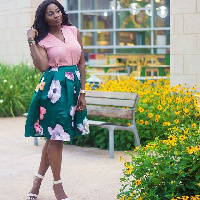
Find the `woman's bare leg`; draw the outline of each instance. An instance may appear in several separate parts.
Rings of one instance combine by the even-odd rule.
[[[49,161],[53,175],[54,181],[62,180],[61,179],[61,174],[60,176],[61,170],[62,154],[63,146],[63,142],[61,141],[56,141],[52,140],[49,142],[48,149],[48,155]],[[60,183],[53,186],[54,192],[57,200],[59,200],[67,198],[67,197],[63,189],[62,183]]]
[[[48,169],[50,164],[49,165],[48,151],[49,141],[51,140],[47,139],[42,151],[42,154],[39,168],[38,173],[39,174],[43,176],[44,176],[47,170]],[[42,179],[36,176],[35,175],[32,188],[29,193],[37,194],[38,196],[40,187],[42,180]],[[36,199],[35,197],[31,197],[32,200]]]

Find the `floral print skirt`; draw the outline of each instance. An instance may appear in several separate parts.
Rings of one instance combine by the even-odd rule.
[[[81,111],[76,110],[77,106],[77,102],[80,94],[81,84],[80,73],[76,65],[71,66],[51,67],[42,75],[38,84],[35,90],[28,113],[25,128],[25,137],[45,137],[54,140],[68,141],[72,141],[74,135],[84,135],[89,133],[89,126],[87,116],[87,110]]]

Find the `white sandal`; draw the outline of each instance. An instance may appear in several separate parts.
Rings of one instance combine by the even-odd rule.
[[[57,181],[53,181],[53,185],[59,184],[63,182],[60,180]],[[64,200],[71,200],[68,198],[64,198],[66,199],[61,199]]]
[[[28,192],[27,199],[28,200],[37,200],[38,195],[37,194],[29,193]],[[37,177],[43,180],[44,178],[45,177],[41,175],[37,173],[36,172],[35,177]]]

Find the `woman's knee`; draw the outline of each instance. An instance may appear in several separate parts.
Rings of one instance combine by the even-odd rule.
[[[49,140],[49,142],[48,147],[51,148],[49,147],[58,148],[62,148],[63,146],[63,141],[55,140]]]

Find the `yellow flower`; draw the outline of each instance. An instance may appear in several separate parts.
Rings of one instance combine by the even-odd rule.
[[[167,122],[167,125],[170,126],[172,124],[169,122]]]
[[[181,135],[180,134],[179,139],[183,141],[184,139],[185,141],[186,137],[185,135]]]
[[[190,154],[194,153],[195,151],[195,147],[191,146],[187,147],[186,146],[186,151]]]
[[[175,111],[174,113],[175,115],[179,115],[180,113],[180,111]]]
[[[143,103],[147,103],[147,99],[143,99]]]
[[[162,106],[160,105],[158,105],[157,108],[158,110],[162,110]]]
[[[174,184],[174,181],[171,181],[171,184]]]
[[[126,168],[126,172],[127,174],[131,174],[133,170],[133,166],[131,165],[127,167]]]
[[[163,122],[163,126],[167,126],[169,124],[167,122]]]
[[[129,121],[127,124],[130,128],[131,124]]]
[[[144,196],[147,196],[147,193],[143,193]]]
[[[195,148],[196,151],[200,151],[200,145],[197,145]]]
[[[170,144],[175,145],[175,143],[177,140],[176,136],[172,135],[171,134],[168,138],[169,145]]]
[[[120,163],[122,161],[123,155],[121,155],[120,158]]]
[[[144,198],[140,197],[136,200],[142,200]]]
[[[192,128],[195,128],[196,127],[196,123],[193,123],[192,126]]]
[[[125,195],[121,197],[120,200],[125,200],[126,195],[125,197]]]
[[[133,196],[135,196],[137,194],[134,192],[130,194]]]
[[[179,173],[182,174],[182,170],[180,170]]]
[[[189,196],[182,196],[182,200],[189,200]]]
[[[147,121],[145,121],[145,125],[148,125],[150,123]]]
[[[160,121],[159,120],[157,117],[155,120],[156,123]]]
[[[161,105],[166,105],[166,101],[163,100],[161,103],[163,104]]]
[[[155,115],[156,120],[157,119],[160,119],[160,115]]]
[[[176,125],[177,124],[179,123],[179,119],[175,119],[174,121]]]
[[[200,186],[200,181],[198,184],[199,188]]]
[[[126,168],[127,164],[127,161],[125,160],[124,165]]]
[[[185,113],[185,114],[189,113],[189,109],[183,109]]]
[[[141,123],[139,124],[144,124],[144,121],[142,120],[138,121]]]
[[[135,184],[139,186],[140,184],[141,186],[141,180],[135,180]]]
[[[151,114],[150,112],[148,115],[149,118],[152,118],[153,116],[152,112]]]
[[[139,147],[135,147],[134,151],[136,151],[136,153],[139,149]]]

